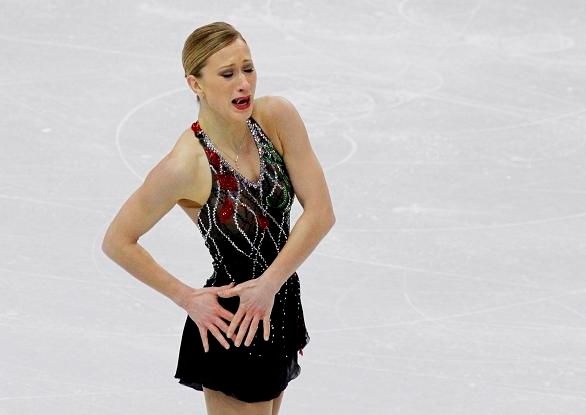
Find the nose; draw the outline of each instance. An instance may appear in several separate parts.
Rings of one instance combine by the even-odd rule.
[[[245,91],[249,90],[250,86],[250,82],[248,78],[247,77],[246,73],[242,72],[240,72],[240,77],[239,81],[240,85],[239,90],[241,91]]]

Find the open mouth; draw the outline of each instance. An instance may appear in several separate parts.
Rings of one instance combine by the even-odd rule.
[[[248,97],[244,98],[237,98],[231,101],[236,108],[241,109],[245,109],[249,107],[251,98],[249,95]]]

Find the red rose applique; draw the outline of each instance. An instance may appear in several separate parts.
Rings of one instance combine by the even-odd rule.
[[[257,216],[257,220],[259,224],[259,225],[263,230],[267,228],[268,224],[268,219],[264,216],[260,214],[258,214]]]
[[[200,126],[198,121],[197,121],[192,124],[191,128],[195,133],[199,133],[201,130],[201,126]]]
[[[229,174],[218,174],[217,177],[218,183],[219,181],[220,188],[233,191],[238,190],[238,184],[236,179],[233,175]]]
[[[234,211],[234,204],[233,200],[226,196],[223,200],[223,202],[218,212],[220,222],[224,223],[224,224],[228,222],[232,216]]]
[[[208,148],[203,149],[207,155],[210,162],[213,167],[217,170],[220,168],[220,160],[218,155],[214,152]]]

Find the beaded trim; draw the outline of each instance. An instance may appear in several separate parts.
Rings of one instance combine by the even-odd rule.
[[[266,171],[266,168],[263,156],[264,156],[264,149],[260,142],[260,140],[252,124],[251,118],[246,120],[247,126],[248,126],[255,143],[259,157],[260,163],[260,172],[257,180],[251,180],[242,174],[231,165],[214,146],[211,140],[199,124],[199,131],[210,149],[214,151],[218,156],[221,162],[233,173],[243,180],[248,185],[256,188],[260,186]]]

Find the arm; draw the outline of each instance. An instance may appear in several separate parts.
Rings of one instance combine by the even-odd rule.
[[[191,288],[164,270],[138,242],[139,238],[156,224],[164,215],[170,211],[179,199],[185,198],[189,186],[193,186],[194,168],[193,164],[183,160],[179,154],[175,155],[170,153],[157,164],[149,173],[142,184],[123,205],[107,229],[102,244],[102,250],[106,255],[136,278],[169,298],[177,304],[183,307],[183,300]]]
[[[288,240],[278,255],[262,276],[272,287],[276,294],[286,281],[307,258],[333,226],[335,222],[335,217],[329,192],[323,171],[309,141],[308,133],[300,116],[293,104],[284,98],[276,96],[270,98],[271,118],[275,120],[277,133],[283,148],[283,157],[294,189],[298,199],[303,208],[303,212],[296,222],[290,233]]]
[[[217,301],[217,292],[223,289],[230,288],[232,284],[221,287],[193,288],[185,284],[163,269],[138,242],[139,238],[156,224],[179,200],[188,198],[190,189],[197,185],[194,181],[197,169],[198,158],[189,151],[178,152],[169,154],[148,174],[143,183],[124,204],[110,225],[105,235],[102,245],[103,252],[136,278],[169,298],[186,311],[198,327],[204,351],[209,351],[208,330],[225,348],[229,348],[229,344],[220,331],[228,332],[228,324],[222,319],[231,320],[234,316],[231,312],[223,308]]]
[[[268,341],[270,332],[270,316],[275,297],[282,286],[314,249],[335,223],[335,217],[324,175],[318,160],[311,147],[306,129],[301,118],[293,105],[282,97],[270,97],[270,118],[276,122],[276,130],[283,147],[283,157],[295,192],[304,210],[302,214],[289,234],[287,241],[270,266],[258,277],[219,292],[219,296],[226,298],[238,295],[240,299],[239,307],[226,333],[230,338],[238,328],[235,344],[238,347],[248,332],[244,345],[250,345],[257,330],[259,321],[263,319],[264,339]]]

